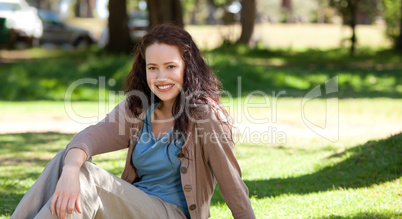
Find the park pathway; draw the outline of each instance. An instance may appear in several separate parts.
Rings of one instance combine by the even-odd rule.
[[[268,145],[281,145],[286,144],[288,140],[292,138],[301,139],[318,139],[326,141],[330,144],[336,143],[340,139],[372,139],[389,137],[390,135],[402,132],[402,124],[396,122],[394,123],[374,124],[370,124],[370,121],[366,121],[364,124],[360,123],[351,124],[347,120],[340,117],[339,124],[339,133],[336,125],[327,127],[325,131],[318,134],[308,127],[303,122],[287,123],[279,122],[275,123],[257,124],[253,124],[248,121],[244,121],[235,124],[234,133],[238,136],[237,141]],[[9,118],[0,115],[0,134],[23,133],[29,132],[33,133],[52,132],[74,134],[92,124],[84,124],[76,122],[68,117],[55,117],[42,115],[44,116]]]

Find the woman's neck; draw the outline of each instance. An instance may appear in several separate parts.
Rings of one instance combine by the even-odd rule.
[[[164,115],[169,118],[173,117],[172,113],[173,103],[174,105],[174,100],[172,101],[162,101],[159,103],[157,108],[158,108],[163,114]]]

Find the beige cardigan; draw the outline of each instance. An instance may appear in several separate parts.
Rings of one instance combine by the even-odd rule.
[[[190,133],[177,157],[181,160],[181,179],[183,188],[191,218],[208,218],[210,215],[210,203],[217,180],[219,184],[222,195],[231,211],[234,218],[255,218],[254,213],[248,195],[248,189],[241,178],[241,171],[235,156],[235,151],[234,144],[226,137],[230,135],[229,130],[219,123],[212,109],[209,105],[196,106],[198,111],[203,114],[203,118],[190,118],[189,127]],[[89,158],[95,155],[122,149],[128,148],[128,152],[125,166],[121,178],[129,183],[133,183],[137,176],[135,168],[132,162],[132,152],[137,139],[143,124],[142,120],[145,116],[145,111],[136,119],[127,106],[127,101],[125,100],[119,104],[100,122],[85,129],[77,134],[67,146],[67,151],[72,148],[80,148],[86,152]]]

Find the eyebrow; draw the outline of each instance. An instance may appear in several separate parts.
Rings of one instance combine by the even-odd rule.
[[[169,61],[171,62],[167,62],[162,65],[174,64],[178,64],[178,63],[174,61]],[[151,65],[158,65],[154,63],[149,63],[145,65],[148,65],[146,66]]]

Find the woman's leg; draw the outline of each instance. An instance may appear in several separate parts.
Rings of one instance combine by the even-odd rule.
[[[184,214],[174,205],[163,201],[156,197],[148,195],[139,189],[123,180],[89,162],[85,162],[80,172],[81,200],[82,215],[75,210],[72,215],[68,215],[67,218],[162,218],[185,218]],[[64,149],[55,156],[48,164],[38,180],[21,201],[11,218],[32,218],[36,215],[36,218],[56,218],[56,215],[51,215],[50,206],[50,200],[56,187],[57,181],[61,173],[64,156]],[[25,210],[29,212],[24,214]]]
[[[50,199],[54,192],[63,167],[64,156],[65,150],[60,150],[56,155],[47,165],[37,180],[34,184],[24,196],[19,203],[17,207],[12,215],[9,219],[33,218],[41,209],[46,203]]]
[[[80,177],[81,189],[81,199],[83,215],[88,214],[84,212],[87,211],[90,218],[104,219],[115,218],[142,218],[146,219],[155,218],[185,218],[185,215],[174,205],[163,201],[158,198],[145,193],[131,184],[112,174],[90,162],[86,162],[81,169]],[[75,211],[73,214],[74,218],[79,214]]]

